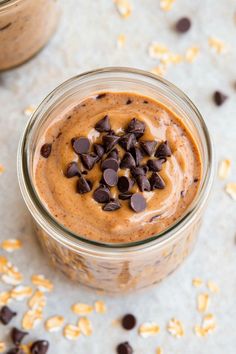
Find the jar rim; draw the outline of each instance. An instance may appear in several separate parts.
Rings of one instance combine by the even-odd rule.
[[[194,215],[198,213],[202,205],[204,205],[209,195],[214,176],[214,160],[212,142],[205,122],[202,116],[196,107],[186,94],[170,82],[163,78],[143,70],[124,67],[106,67],[85,72],[71,78],[55,88],[41,103],[31,117],[26,127],[19,144],[17,161],[18,169],[18,179],[22,195],[32,215],[32,207],[36,213],[32,216],[40,225],[46,231],[59,242],[65,245],[69,248],[83,248],[87,250],[93,251],[95,246],[97,251],[102,251],[106,250],[108,254],[119,251],[123,252],[127,251],[153,247],[163,245],[179,235],[190,223]],[[196,115],[205,138],[207,155],[208,161],[205,175],[203,178],[201,187],[197,196],[187,212],[173,224],[162,232],[154,236],[139,241],[124,243],[105,243],[91,240],[82,236],[76,234],[66,228],[55,219],[42,203],[34,187],[30,177],[28,168],[27,143],[27,139],[37,120],[39,111],[47,104],[49,105],[54,95],[67,86],[82,79],[108,73],[109,74],[115,73],[137,75],[142,78],[148,78],[157,81],[161,84],[166,86],[187,104]]]
[[[6,10],[10,7],[18,3],[24,1],[22,0],[2,0],[2,1],[0,0],[0,11],[2,11]]]

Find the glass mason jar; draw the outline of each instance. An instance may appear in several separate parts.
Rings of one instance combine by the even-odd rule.
[[[59,5],[57,0],[0,0],[0,70],[5,70],[21,64],[26,61],[38,52],[48,41],[54,32],[59,18]]]
[[[195,243],[204,211],[212,185],[214,172],[213,165],[212,146],[208,131],[201,115],[195,106],[185,94],[173,85],[165,80],[144,71],[125,68],[104,68],[79,75],[67,81],[55,89],[41,104],[33,115],[28,124],[19,145],[18,158],[18,175],[21,192],[34,221],[36,228],[36,233],[44,249],[54,265],[73,280],[95,289],[115,293],[119,293],[141,288],[157,283],[175,270],[183,261],[191,251]],[[193,135],[199,148],[203,165],[203,172],[201,184],[197,195],[187,211],[177,222],[168,229],[154,237],[136,242],[117,244],[98,243],[87,239],[82,235],[77,235],[66,229],[48,212],[36,191],[33,178],[33,163],[36,146],[42,134],[52,122],[89,96],[108,91],[121,91],[141,94],[154,99],[169,107],[173,111],[180,116]]]

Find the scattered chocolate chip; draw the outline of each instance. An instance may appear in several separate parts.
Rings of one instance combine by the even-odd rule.
[[[27,334],[28,336],[28,332],[25,332],[20,330],[15,327],[13,327],[11,333],[11,338],[13,343],[17,346],[19,346],[21,343],[23,339]]]
[[[104,98],[106,95],[106,93],[100,93],[102,94],[98,94],[96,97],[97,100]]]
[[[106,169],[105,169],[103,173],[103,179],[106,184],[107,185],[111,187],[114,186],[116,186],[118,181],[118,176],[116,171],[112,169],[108,169],[110,168]]]
[[[96,123],[95,128],[98,132],[109,132],[111,128],[109,116],[107,114],[105,117],[100,120]]]
[[[154,153],[157,143],[156,141],[151,141],[145,140],[147,141],[140,141],[140,144],[145,153],[149,156],[150,156]]]
[[[126,105],[128,105],[132,103],[132,101],[133,100],[129,99],[126,101]]]
[[[48,158],[50,156],[52,148],[52,144],[46,143],[41,147],[40,154],[41,152],[41,156],[45,157],[43,158]]]
[[[170,157],[172,153],[168,143],[166,140],[165,142],[161,143],[158,147],[155,154],[155,157],[162,158]]]
[[[144,134],[145,130],[145,123],[135,118],[133,118],[130,122],[126,130],[129,133],[133,133],[138,138],[142,136]]]
[[[110,152],[107,156],[107,158],[111,158],[110,157],[115,159],[118,160],[119,160],[119,154],[117,149],[116,148],[111,151]]]
[[[108,158],[103,161],[102,161],[101,165],[101,169],[103,170],[108,169],[114,169],[112,170],[117,171],[119,167],[119,163],[118,163],[117,159],[111,157],[109,158]]]
[[[31,349],[31,354],[46,354],[48,352],[49,346],[49,342],[46,340],[37,340],[39,341],[35,341],[32,345],[30,351]]]
[[[3,306],[0,311],[0,322],[2,322],[2,324],[6,325],[11,321],[13,317],[17,315],[17,313],[12,311],[8,306]]]
[[[120,168],[124,169],[129,168],[137,166],[136,165],[135,161],[132,155],[130,154],[132,153],[126,152],[123,157],[120,164]]]
[[[151,159],[147,161],[147,165],[150,171],[158,172],[161,171],[162,167],[162,164],[164,160],[162,159],[157,159],[153,160],[155,159],[151,160]]]
[[[143,175],[143,177],[146,173],[147,172],[145,168],[143,167],[132,167],[131,169],[131,173],[134,178],[136,178],[140,175]]]
[[[113,211],[117,210],[121,208],[121,206],[118,200],[115,200],[111,201],[103,206],[103,210],[106,211]]]
[[[0,31],[2,31],[10,27],[12,23],[11,22],[7,24],[0,28]]]
[[[153,172],[151,176],[149,182],[150,180],[151,190],[160,189],[164,189],[165,187],[165,182],[163,180],[157,173]]]
[[[133,354],[133,349],[128,342],[123,342],[125,343],[121,343],[117,346],[116,351],[117,349],[117,354]]]
[[[11,349],[5,354],[25,354],[25,350],[24,352],[21,348],[18,347],[16,347]]]
[[[138,213],[139,212],[143,211],[146,207],[146,201],[142,194],[138,193],[134,193],[130,199],[130,206],[134,211]]]
[[[128,192],[126,193],[120,193],[118,196],[119,199],[124,200],[130,199],[132,195],[133,194]]]
[[[98,202],[99,203],[109,203],[111,197],[110,190],[105,186],[101,185],[94,191],[93,196],[94,200]]]
[[[123,328],[127,330],[129,330],[133,329],[136,325],[136,319],[134,315],[130,314],[126,314],[122,319],[121,323]]]
[[[191,26],[191,22],[189,18],[185,17],[184,17],[180,19],[179,19],[176,24],[176,31],[180,33],[184,33],[188,31],[189,30]]]
[[[104,155],[105,151],[104,147],[100,144],[94,144],[93,147],[95,154],[100,158]]]
[[[119,136],[109,134],[104,136],[103,137],[103,142],[105,149],[106,153],[107,152],[113,148],[118,142],[120,138]]]
[[[125,176],[120,176],[122,177],[119,177],[117,186],[119,191],[123,193],[125,193],[129,191],[130,191],[130,190],[133,186],[134,185],[134,181],[130,178]]]
[[[81,161],[86,169],[91,170],[94,166],[95,164],[98,160],[98,156],[94,154],[90,153],[92,154],[84,154],[80,155],[80,157]]]
[[[219,91],[215,91],[213,95],[213,99],[215,103],[217,106],[221,106],[228,98],[228,96],[223,93]]]
[[[143,157],[143,153],[142,152],[138,147],[135,147],[130,151],[132,155],[134,158],[136,165],[136,166],[140,166],[139,165]]]
[[[125,150],[128,151],[134,147],[136,143],[136,138],[134,134],[130,133],[126,134],[124,136],[120,137],[119,141],[119,145]]]
[[[79,137],[81,138],[72,138],[71,143],[74,150],[76,154],[84,154],[88,153],[90,146],[90,142],[88,138],[84,137]]]
[[[84,194],[90,192],[92,187],[92,183],[88,180],[83,177],[80,177],[77,182],[77,192],[80,194]]]
[[[77,176],[81,175],[80,174],[77,162],[72,162],[68,164],[66,168],[65,173],[64,173],[67,178],[71,178]]]
[[[137,177],[136,180],[137,183],[141,192],[146,191],[150,191],[151,189],[150,183],[147,177],[141,175]]]
[[[150,218],[149,222],[151,223],[160,217],[160,215],[158,214],[156,215],[154,215],[154,216]]]

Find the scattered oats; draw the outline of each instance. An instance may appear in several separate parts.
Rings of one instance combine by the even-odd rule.
[[[120,34],[117,39],[117,47],[119,48],[123,48],[125,44],[126,40],[126,38],[125,34]]]
[[[164,57],[167,57],[170,51],[169,50],[166,46],[160,43],[154,42],[152,42],[149,47],[148,50],[149,56],[152,58],[156,59],[160,59]]]
[[[11,296],[11,291],[5,291],[1,293],[0,294],[0,306],[3,306],[9,304],[12,299]]]
[[[164,353],[162,348],[160,347],[159,346],[156,350],[156,354],[163,354]]]
[[[31,279],[32,283],[38,287],[38,289],[42,291],[43,292],[49,292],[53,290],[53,285],[51,281],[47,279],[46,279],[44,275],[33,275]]]
[[[81,318],[80,318],[78,322],[78,326],[82,334],[86,336],[91,336],[92,334],[92,327],[91,322],[87,317],[83,317]]]
[[[42,309],[36,308],[38,309],[31,309],[26,312],[23,317],[22,321],[22,325],[23,329],[28,330],[35,328],[43,318],[42,315]]]
[[[13,266],[11,263],[7,263],[7,264],[4,270],[4,273],[1,278],[3,282],[9,285],[19,285],[23,280],[23,275],[18,271],[17,267]]]
[[[8,262],[7,258],[3,256],[0,256],[0,273],[1,273],[5,272]]]
[[[201,326],[197,325],[194,328],[195,334],[201,337],[203,337],[214,331],[216,328],[216,323],[214,315],[210,314],[206,314],[208,315],[205,315],[202,321],[202,325]]]
[[[192,285],[195,287],[200,287],[203,283],[203,281],[199,278],[194,278],[192,281]]]
[[[184,330],[183,324],[178,320],[174,318],[172,318],[169,322],[168,327],[167,325],[167,330],[168,330],[170,334],[177,338],[183,337],[185,333]]]
[[[2,174],[5,170],[4,166],[0,164],[0,174]]]
[[[127,18],[131,15],[132,11],[132,7],[130,2],[127,0],[114,0],[114,2],[119,13],[123,18]]]
[[[106,307],[105,303],[103,301],[99,300],[100,301],[96,301],[94,305],[94,307],[96,312],[102,314],[106,313],[107,310]]]
[[[232,183],[228,183],[225,188],[226,193],[234,200],[236,201],[236,183],[230,182]]]
[[[156,323],[152,322],[147,322],[143,324],[139,327],[139,335],[143,337],[144,338],[151,337],[149,336],[154,336],[160,332],[160,328]]]
[[[112,321],[112,326],[116,327],[120,326],[121,322],[119,319],[116,319]]]
[[[203,313],[207,311],[209,306],[209,303],[210,299],[208,294],[206,293],[202,293],[198,295],[197,300],[197,308],[199,312]]]
[[[226,160],[222,160],[219,165],[218,174],[219,178],[223,180],[229,177],[229,176],[231,169],[231,161],[228,159],[224,159]]]
[[[200,48],[195,46],[188,48],[185,55],[185,58],[187,62],[193,63],[199,55],[200,53]]]
[[[169,53],[166,57],[161,58],[161,63],[165,65],[174,64],[178,64],[182,62],[183,61],[183,57],[181,55],[170,52]]]
[[[93,306],[92,306],[85,304],[81,303],[77,303],[73,305],[72,305],[71,309],[75,314],[80,315],[86,315],[91,313],[92,311],[93,313]]]
[[[208,43],[210,47],[214,49],[217,52],[215,53],[221,54],[225,53],[227,51],[227,47],[225,43],[221,40],[214,37],[209,37],[208,39]]]
[[[81,333],[79,328],[76,326],[71,324],[67,324],[64,328],[64,329],[63,333],[66,338],[70,340],[75,340],[79,337]]]
[[[166,74],[167,70],[167,66],[163,64],[160,64],[160,65],[152,69],[151,72],[152,73],[159,76],[164,76]]]
[[[50,317],[45,323],[45,327],[48,332],[54,332],[59,331],[62,327],[64,323],[64,317],[62,316],[57,315],[57,316]]]
[[[160,0],[160,8],[165,11],[170,11],[172,8],[175,2],[175,0]]]
[[[24,109],[24,113],[26,117],[29,117],[35,112],[36,108],[35,106],[31,105],[29,106],[28,107]]]
[[[6,344],[2,341],[0,341],[0,353],[1,353],[5,352],[6,348]]]
[[[218,286],[215,282],[211,281],[208,281],[207,284],[208,289],[213,293],[219,293],[220,291],[219,287]]]
[[[41,290],[36,290],[32,297],[30,298],[28,302],[28,306],[32,309],[43,308],[46,306],[46,298],[44,292],[40,291]]]
[[[11,291],[11,297],[16,300],[19,301],[21,301],[31,296],[33,292],[32,288],[28,286],[24,286],[20,285],[16,287]]]
[[[32,344],[33,343],[29,343],[27,344],[21,344],[20,347],[22,349],[24,353],[25,354],[31,354],[31,349],[30,351]]]
[[[8,252],[12,252],[21,248],[22,248],[22,242],[20,240],[16,239],[7,239],[9,240],[4,240],[1,244],[1,248],[4,250]]]

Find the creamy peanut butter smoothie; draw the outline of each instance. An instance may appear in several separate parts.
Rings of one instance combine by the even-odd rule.
[[[106,243],[126,243],[146,239],[158,234],[172,225],[183,216],[198,192],[202,174],[202,163],[196,142],[182,120],[166,107],[154,100],[137,94],[116,92],[105,92],[87,98],[48,127],[38,144],[34,161],[34,182],[41,200],[57,221],[73,232],[85,238]]]

